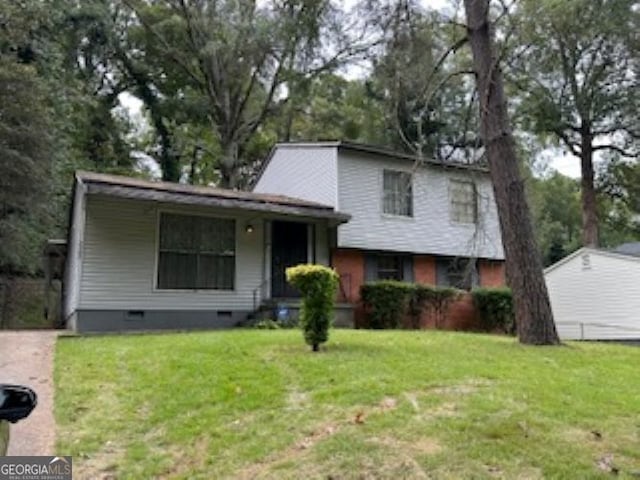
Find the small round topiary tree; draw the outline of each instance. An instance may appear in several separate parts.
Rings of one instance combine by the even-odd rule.
[[[303,329],[305,340],[307,344],[311,345],[314,352],[319,351],[319,345],[327,341],[329,329],[333,320],[335,296],[338,284],[338,275],[333,269],[319,265],[305,264],[287,268],[286,273],[287,281],[300,290],[303,296],[300,323]]]

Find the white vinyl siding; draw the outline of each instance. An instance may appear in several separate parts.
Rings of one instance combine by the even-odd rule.
[[[338,247],[385,251],[407,252],[466,257],[479,257],[491,259],[504,259],[498,219],[490,180],[487,173],[445,168],[437,166],[421,166],[415,169],[410,161],[341,150],[338,161],[338,190],[339,196],[338,209],[352,215],[351,220],[338,228]],[[382,206],[383,172],[387,169],[413,173],[413,217],[399,217],[384,215]],[[450,179],[475,182],[478,194],[478,224],[466,224],[451,221],[449,217],[450,202],[449,197]]]
[[[336,207],[337,203],[337,148],[329,146],[319,146],[289,145],[277,145],[269,164],[253,189],[254,192],[284,195]]]
[[[91,194],[87,199],[86,227],[79,308],[90,310],[110,309],[131,310],[248,310],[252,308],[254,291],[262,282],[264,238],[263,222],[257,220],[248,212],[217,211],[213,209],[157,204],[149,202],[115,199]],[[157,274],[157,227],[158,211],[171,211],[177,213],[211,215],[236,219],[236,241],[235,290],[167,291],[156,289],[154,280]],[[250,219],[255,229],[250,233],[245,232],[245,225]]]
[[[562,340],[577,339],[605,340],[610,339],[640,339],[640,258],[617,255],[590,249],[582,249],[544,271],[558,334]]]

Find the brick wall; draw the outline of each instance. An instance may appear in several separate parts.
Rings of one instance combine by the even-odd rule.
[[[437,328],[447,330],[453,330],[468,331],[479,330],[480,320],[477,312],[473,304],[472,296],[468,293],[464,293],[460,298],[452,302],[442,318],[438,318],[434,312],[425,312],[421,315],[420,322],[420,328],[426,329]],[[404,327],[409,327],[411,323],[409,317],[403,320]]]
[[[413,258],[414,280],[417,283],[436,285],[436,261],[435,257],[428,255],[415,255]]]
[[[505,272],[504,261],[495,261],[480,259],[478,264],[481,286],[484,287],[497,287],[505,285]]]
[[[340,276],[340,287],[338,301],[356,303],[359,299],[361,286],[364,282],[364,255],[362,251],[351,249],[336,249],[332,252],[331,259],[331,265],[336,269]]]
[[[362,326],[364,322],[364,310],[360,301],[360,288],[364,282],[365,261],[363,252],[355,249],[335,249],[332,253],[332,266],[340,273],[341,283],[338,298],[338,302],[349,302],[355,305],[354,314],[356,327]],[[420,319],[420,328],[438,328],[450,330],[477,330],[479,325],[479,317],[474,307],[472,298],[469,293],[464,293],[461,297],[452,303],[443,319],[438,320],[433,312],[423,313]],[[504,265],[502,261],[479,260],[478,264],[481,286],[486,287],[496,287],[505,285]],[[418,283],[436,285],[436,257],[429,255],[414,255],[413,260],[414,281]],[[402,321],[407,328],[411,325],[411,319],[407,317]]]

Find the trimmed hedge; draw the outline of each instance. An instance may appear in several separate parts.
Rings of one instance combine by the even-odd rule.
[[[328,334],[333,318],[334,301],[338,285],[338,275],[333,269],[320,265],[305,264],[285,269],[287,281],[300,290],[303,296],[300,318],[300,323],[303,329],[305,341],[312,346],[313,351],[318,351],[320,344],[328,341]]]
[[[404,312],[405,312],[410,294],[412,290],[412,285],[408,283],[390,280],[384,280],[370,283],[366,283],[361,286],[360,296],[367,309],[368,313],[367,318],[368,328],[377,329],[394,329],[399,327]]]
[[[479,314],[483,329],[490,332],[498,331],[509,334],[515,334],[515,313],[513,303],[512,293],[510,289],[506,287],[499,287],[497,288],[479,288],[472,290],[473,303]]]
[[[403,316],[408,315],[411,320],[411,327],[415,329],[420,328],[420,318],[425,309],[434,312],[436,320],[436,327],[440,326],[442,320],[451,302],[460,296],[460,291],[453,288],[386,280],[368,283],[362,285],[360,294],[367,313],[367,328],[380,329],[394,329],[400,327]]]

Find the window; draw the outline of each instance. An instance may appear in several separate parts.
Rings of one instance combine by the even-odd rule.
[[[449,189],[450,195],[450,217],[452,221],[462,223],[476,223],[477,219],[477,194],[475,184],[469,181],[451,180]]]
[[[379,255],[377,258],[377,279],[382,280],[394,280],[403,281],[403,257],[396,255]]]
[[[441,257],[437,259],[436,269],[437,267],[437,284],[440,286],[448,286],[464,290],[469,290],[479,284],[479,279],[475,260],[467,258],[459,258]]]
[[[235,273],[235,220],[228,219],[161,213],[160,220],[157,285],[159,289],[194,289],[233,290]]]
[[[387,214],[411,217],[413,215],[412,206],[412,177],[410,173],[397,171],[383,170],[383,213]]]
[[[387,252],[370,252],[365,255],[365,282],[371,282],[381,280],[413,281],[413,259],[412,255]]]

